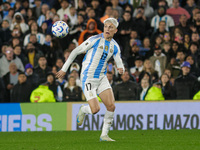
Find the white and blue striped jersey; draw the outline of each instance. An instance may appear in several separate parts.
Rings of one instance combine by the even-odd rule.
[[[112,55],[114,59],[118,68],[124,68],[121,57],[120,58],[121,52],[119,46],[115,40],[113,39],[110,41],[105,40],[105,39],[102,32],[101,34],[96,35],[91,37],[85,41],[79,46],[73,50],[68,59],[65,63],[63,67],[62,66],[62,71],[66,72],[70,65],[76,57],[78,55],[82,53],[86,52],[85,56],[82,63],[82,69],[81,74],[83,77],[82,81],[83,80],[85,80],[88,78],[98,78],[101,76],[106,74],[107,68],[107,63],[109,59],[110,59]]]

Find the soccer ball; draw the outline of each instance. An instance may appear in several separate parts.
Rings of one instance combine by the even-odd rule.
[[[53,35],[59,38],[62,38],[66,36],[69,32],[69,26],[63,21],[57,21],[53,24],[52,29],[52,31]]]

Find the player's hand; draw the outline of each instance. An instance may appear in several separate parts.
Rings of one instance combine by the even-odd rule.
[[[65,75],[67,73],[61,70],[60,71],[56,73],[56,77],[59,78],[63,78]]]
[[[117,69],[119,73],[119,74],[123,74],[124,72],[123,68],[117,68]]]

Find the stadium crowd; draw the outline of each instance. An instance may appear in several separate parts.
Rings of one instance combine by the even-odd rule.
[[[119,22],[118,33],[113,37],[118,43],[121,49],[121,54],[126,70],[124,74],[120,76],[117,71],[114,61],[110,60],[107,67],[107,76],[109,81],[112,86],[116,100],[159,100],[200,99],[200,33],[200,0],[98,0],[0,0],[0,21],[1,25],[0,32],[0,102],[47,102],[80,101],[85,100],[81,87],[80,75],[81,63],[84,57],[84,54],[79,55],[72,64],[64,79],[55,79],[55,73],[60,70],[74,48],[79,45],[90,36],[102,33],[103,29],[103,21],[110,17],[116,18]],[[51,32],[51,28],[53,23],[60,20],[64,21],[70,26],[69,34],[62,39],[54,37]]]

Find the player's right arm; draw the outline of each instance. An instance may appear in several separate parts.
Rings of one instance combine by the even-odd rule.
[[[63,77],[64,75],[65,77],[66,72],[71,64],[73,62],[77,55],[78,55],[85,52],[90,49],[93,45],[91,44],[93,43],[90,39],[90,38],[88,39],[80,45],[73,50],[70,55],[66,62],[64,64],[62,68],[59,72],[56,73],[56,77],[59,78]]]

